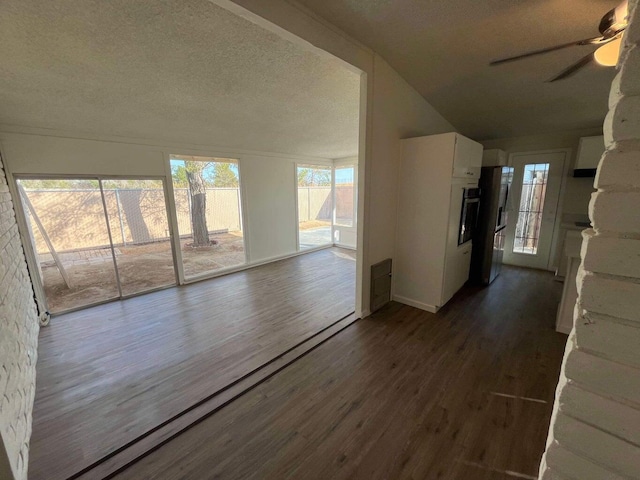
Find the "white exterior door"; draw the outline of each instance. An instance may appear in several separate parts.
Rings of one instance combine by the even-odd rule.
[[[511,161],[514,171],[509,204],[509,214],[504,255],[504,263],[548,270],[552,240],[555,224],[566,154],[564,151],[544,153],[520,153],[512,155]]]

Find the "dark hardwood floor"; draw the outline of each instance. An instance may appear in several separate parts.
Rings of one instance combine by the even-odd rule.
[[[554,331],[554,319],[562,288],[547,272],[507,267],[490,288],[466,287],[436,315],[394,303],[372,317],[357,322],[314,349],[299,360],[117,475],[117,480],[140,479],[454,479],[467,480],[537,478],[538,464],[543,453],[566,336]]]
[[[332,248],[187,286],[165,290],[64,315],[53,319],[50,326],[41,330],[29,472],[29,478],[51,480],[67,478],[184,410],[276,357],[354,310],[355,284],[355,252]]]

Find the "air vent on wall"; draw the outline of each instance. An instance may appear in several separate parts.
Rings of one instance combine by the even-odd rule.
[[[370,309],[371,313],[375,312],[387,304],[391,298],[392,259],[387,259],[371,266],[371,278],[370,301]]]

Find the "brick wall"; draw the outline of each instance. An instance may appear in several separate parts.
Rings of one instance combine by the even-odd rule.
[[[625,34],[625,43],[617,76],[613,83],[604,128],[607,149],[601,160],[589,211],[594,228],[583,232],[582,262],[577,281],[579,296],[575,310],[574,327],[567,345],[546,451],[541,464],[540,479],[595,480],[631,478],[640,479],[640,11],[637,0],[631,0],[631,23]]]
[[[31,418],[35,389],[35,369],[37,353],[37,339],[39,328],[38,318],[21,242],[16,223],[15,215],[2,164],[0,159],[0,479],[26,479],[31,428]]]

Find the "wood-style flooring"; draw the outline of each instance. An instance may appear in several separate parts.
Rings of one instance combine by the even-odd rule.
[[[355,252],[332,248],[265,265],[231,275],[86,309],[54,318],[49,327],[41,329],[30,458],[29,478],[51,480],[67,478],[281,354],[354,310],[355,284]]]
[[[489,288],[466,287],[436,315],[393,303],[372,317],[358,321],[266,381],[118,474],[117,480],[142,479],[403,479],[509,480],[537,478],[538,464],[543,453],[566,336],[554,331],[554,319],[562,288],[548,272],[507,267]]]

